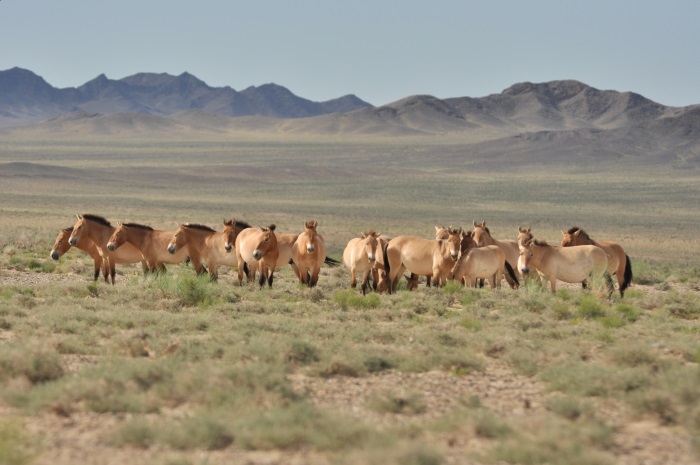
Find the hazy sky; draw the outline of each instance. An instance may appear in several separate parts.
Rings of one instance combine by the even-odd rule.
[[[115,80],[140,72],[191,73],[212,86],[230,86],[237,90],[272,82],[286,87],[299,96],[318,102],[351,93],[377,106],[414,94],[430,94],[441,98],[466,96],[477,97],[497,93],[519,81],[542,82],[561,79],[575,79],[597,88],[636,92],[665,105],[680,106],[700,103],[700,0],[546,0],[423,1],[419,0],[167,0],[0,0],[0,71],[17,66],[35,72],[56,88],[77,87],[103,73]]]

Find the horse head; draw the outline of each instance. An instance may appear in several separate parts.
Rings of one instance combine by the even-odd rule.
[[[480,221],[482,222],[473,221],[474,228],[473,233],[473,239],[477,247],[481,247],[489,244],[484,241],[484,239],[486,236],[490,237],[490,230],[486,226],[485,220]]]
[[[234,217],[230,220],[223,219],[224,230],[223,231],[224,243],[224,247],[227,252],[231,252],[234,246],[237,235],[236,228],[236,221]]]
[[[71,227],[62,229],[57,236],[54,244],[51,251],[50,255],[52,259],[57,260],[66,252],[70,249],[71,245],[68,241],[74,228]]]
[[[184,246],[187,240],[186,237],[187,236],[185,230],[186,225],[179,224],[177,230],[176,230],[167,246],[167,251],[171,254],[175,254],[177,250],[178,250]]]
[[[379,241],[378,239],[381,233],[377,233],[373,230],[366,233],[362,232],[361,236],[363,240],[368,259],[370,263],[374,263],[376,259],[377,251],[379,245]]]
[[[533,238],[533,234],[531,232],[531,227],[526,228],[519,226],[518,227],[518,232],[517,241],[519,245],[523,242],[527,241]]]
[[[313,254],[315,250],[315,246],[318,235],[317,229],[318,221],[307,221],[305,224],[305,230],[300,237],[303,237],[303,241],[305,241],[305,245],[307,253]]]
[[[126,231],[127,225],[123,223],[119,223],[117,227],[110,238],[107,244],[107,249],[113,252],[122,245],[126,242]]]
[[[561,230],[563,237],[562,236],[561,247],[566,247],[571,246],[580,245],[579,236],[581,232],[581,229],[577,227],[573,227],[566,231]]]
[[[261,232],[260,239],[252,255],[255,260],[259,260],[270,250],[277,247],[277,243],[276,238],[274,231],[276,228],[276,224],[272,224],[267,227],[260,227]]]
[[[461,249],[462,235],[463,231],[461,227],[454,229],[450,227],[448,230],[449,237],[446,240],[449,245],[450,258],[454,261],[458,260]]]

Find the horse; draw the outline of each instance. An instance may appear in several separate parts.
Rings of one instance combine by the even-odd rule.
[[[491,246],[475,247],[469,250],[460,257],[454,269],[452,278],[461,281],[463,285],[471,287],[476,287],[477,283],[477,279],[488,279],[492,289],[501,288],[501,281],[503,276],[508,276],[507,280],[510,282],[518,282],[512,267],[506,270],[506,265],[505,254],[501,248],[492,244]]]
[[[521,243],[518,265],[520,272],[524,275],[529,274],[530,268],[534,268],[541,277],[550,283],[552,293],[556,292],[556,279],[569,283],[579,283],[585,281],[590,276],[597,278],[603,277],[608,285],[608,299],[613,292],[612,281],[607,271],[608,265],[608,255],[602,248],[591,245],[586,245],[575,247],[555,247],[548,244],[544,241],[533,239]]]
[[[105,281],[108,282],[108,270],[103,268],[103,263],[104,261],[100,255],[98,250],[94,243],[86,236],[81,236],[76,245],[77,248],[87,253],[94,261],[94,281],[98,280],[101,271],[103,270]],[[71,226],[60,230],[56,238],[50,254],[51,259],[57,260],[71,248],[71,245],[68,240],[73,230]]]
[[[98,280],[100,272],[102,270],[105,282],[109,282],[109,277],[110,271],[107,265],[109,261],[102,258],[98,249],[94,242],[86,235],[81,235],[75,247],[88,253],[94,261],[94,281]],[[57,260],[72,247],[69,241],[73,228],[69,227],[60,230],[50,254],[52,259]],[[129,264],[141,262],[145,273],[147,270],[146,265],[143,261],[139,252],[134,247],[128,247],[113,255],[115,264]]]
[[[277,237],[274,232],[277,226],[272,224],[267,227],[258,227],[245,229],[239,233],[235,241],[235,247],[238,264],[238,275],[239,285],[242,285],[245,266],[250,267],[253,278],[252,265],[257,265],[257,268],[260,273],[259,284],[262,289],[266,281],[271,288],[273,282],[274,272],[277,266],[277,262],[279,255],[279,251]],[[251,279],[250,273],[248,278]]]
[[[513,269],[517,269],[517,263],[519,255],[518,242],[511,240],[498,240],[493,237],[484,220],[479,223],[473,221],[474,230],[473,231],[473,239],[478,247],[490,245],[495,245],[501,248],[504,252],[506,256],[506,260]],[[513,285],[511,282],[511,288]]]
[[[318,221],[305,221],[305,231],[299,235],[292,249],[292,258],[298,269],[298,276],[301,283],[305,284],[309,287],[313,287],[317,284],[321,267],[326,258],[325,243],[323,238],[317,231]]]
[[[135,247],[129,246],[117,253],[109,250],[107,246],[110,237],[115,230],[111,223],[103,217],[92,214],[85,214],[81,215],[77,215],[77,221],[73,226],[68,241],[71,246],[77,246],[86,238],[92,241],[98,253],[102,260],[103,273],[105,273],[105,282],[108,274],[111,278],[112,286],[115,282],[116,264],[129,264],[141,262],[145,273],[148,270],[147,265],[140,253]]]
[[[622,299],[624,296],[624,292],[629,286],[633,277],[631,263],[629,256],[625,253],[624,249],[617,242],[605,241],[598,242],[594,240],[581,228],[574,226],[565,232],[561,231],[563,236],[561,244],[562,247],[585,245],[594,245],[600,247],[608,254],[609,260],[608,273],[617,275],[618,287]]]
[[[395,291],[399,279],[405,269],[417,275],[426,275],[431,274],[434,283],[445,282],[448,276],[459,256],[461,246],[462,228],[455,229],[449,228],[448,233],[448,239],[434,240],[405,235],[396,237],[391,240],[384,251],[384,260],[389,282],[389,293]]]
[[[358,273],[361,274],[361,291],[365,296],[368,286],[369,277],[378,256],[382,253],[380,248],[379,237],[382,233],[376,233],[373,229],[368,232],[361,232],[360,237],[350,239],[343,253],[343,263],[350,269],[351,281],[351,287],[356,289]]]
[[[171,231],[157,230],[149,226],[136,223],[121,223],[116,229],[109,239],[107,247],[110,251],[114,252],[118,250],[126,244],[130,244],[138,250],[147,264],[149,272],[162,272],[166,270],[165,264],[177,264],[186,260],[188,256],[188,248],[186,244],[174,253],[168,252],[168,246],[175,231]]]
[[[292,258],[292,249],[299,235],[298,233],[283,233],[279,234],[275,232],[279,254],[275,266],[276,271],[289,264],[294,272],[295,276],[298,276],[298,269]],[[244,262],[244,271],[247,276],[249,282],[254,280],[259,266],[257,260],[253,260],[250,264]]]
[[[246,222],[238,222],[234,219],[229,220],[223,219],[224,230],[218,232],[206,225],[188,223],[180,224],[167,246],[168,253],[174,254],[183,247],[187,247],[190,259],[197,274],[202,274],[206,272],[203,261],[207,264],[210,277],[213,281],[218,279],[218,267],[221,265],[234,267],[238,264],[235,253],[232,252],[238,233],[249,226]]]

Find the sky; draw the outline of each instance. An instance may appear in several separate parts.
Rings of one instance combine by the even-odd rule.
[[[77,87],[103,73],[112,80],[143,72],[178,74],[189,72],[213,87],[229,86],[236,90],[273,82],[308,100],[324,101],[352,93],[377,107],[419,93],[439,97],[481,97],[500,92],[516,83],[574,79],[601,90],[631,91],[668,106],[700,105],[700,0],[479,0],[247,0],[118,0],[0,0],[0,71],[18,67],[33,71],[56,88]]]

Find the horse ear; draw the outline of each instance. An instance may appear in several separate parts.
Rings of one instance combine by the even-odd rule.
[[[271,224],[268,229],[271,231],[275,231],[276,227],[276,225],[275,224]]]
[[[361,232],[361,238],[363,238],[363,239],[367,237],[367,234],[365,232]]]
[[[473,220],[473,226],[475,227],[479,226],[478,225],[476,221],[477,220]]]
[[[77,219],[80,220],[82,219],[82,216],[80,214],[76,214]]]
[[[565,231],[561,230],[560,230],[563,236],[566,236],[567,234]]]
[[[574,236],[577,237],[578,237],[578,236],[581,231],[582,230],[578,229],[574,232]]]
[[[518,229],[519,233],[526,233],[527,231],[522,226],[518,226]]]

